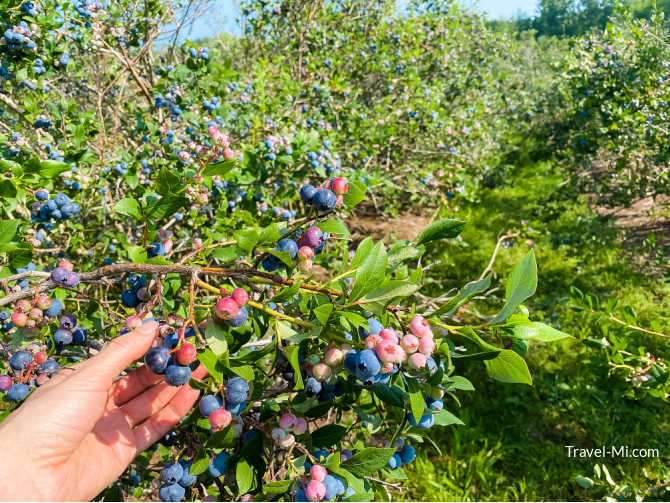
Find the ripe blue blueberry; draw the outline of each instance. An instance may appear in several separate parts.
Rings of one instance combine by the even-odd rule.
[[[162,486],[159,490],[159,496],[161,501],[168,502],[178,502],[182,500],[185,494],[185,489],[181,485],[174,483],[176,484],[166,484]]]
[[[243,306],[239,308],[238,313],[234,317],[227,321],[228,324],[233,327],[239,327],[243,325],[247,321],[248,317],[248,310]]]
[[[58,362],[52,359],[47,359],[40,367],[40,372],[44,373],[50,376],[57,374],[60,369]]]
[[[142,274],[131,274],[128,278],[128,284],[132,289],[136,290],[147,285],[147,281],[146,277]]]
[[[392,470],[396,469],[402,465],[402,461],[399,455],[398,454],[394,454],[389,460],[387,464],[387,467]]]
[[[182,459],[179,462],[183,469],[183,474],[181,478],[177,483],[183,487],[187,487],[193,485],[197,480],[197,476],[190,474],[190,468],[192,464],[192,461]]]
[[[231,414],[232,415],[240,415],[240,414],[246,407],[246,402],[242,402],[238,404],[232,404],[228,402],[226,402],[225,407]]]
[[[73,343],[77,344],[81,344],[86,340],[87,336],[87,329],[80,327],[75,327],[75,328],[72,333],[73,337]]]
[[[58,329],[53,336],[54,341],[57,346],[63,346],[71,344],[73,340],[73,336],[71,332],[67,330],[62,329]]]
[[[316,188],[309,184],[303,186],[300,190],[300,198],[301,198],[303,202],[307,203],[311,202],[312,199],[316,192]]]
[[[411,425],[420,428],[427,429],[434,425],[435,419],[433,414],[424,414],[417,423],[416,419],[411,412],[409,415],[409,421]]]
[[[183,468],[181,464],[176,462],[168,465],[163,468],[160,473],[160,477],[162,481],[168,484],[172,484],[176,483],[180,480],[183,475]]]
[[[416,456],[414,447],[408,444],[405,444],[402,449],[400,453],[400,458],[402,459],[402,463],[405,464],[411,463],[415,458]]]
[[[222,407],[222,401],[219,397],[212,395],[206,395],[199,401],[199,409],[203,416],[207,417],[213,412],[218,409]]]
[[[249,390],[249,386],[246,380],[240,377],[234,377],[226,382],[226,401],[231,404],[238,404],[244,402],[247,398]]]
[[[169,357],[167,348],[161,346],[152,348],[146,353],[145,358],[145,363],[153,373],[160,374],[165,373],[166,368],[168,364],[168,359]]]
[[[297,243],[293,240],[288,238],[285,238],[280,240],[277,244],[277,250],[283,252],[288,252],[292,260],[296,257],[298,251],[298,247]]]
[[[19,350],[12,355],[9,360],[9,363],[12,369],[19,371],[29,367],[29,366],[32,361],[32,355],[28,351],[24,350]]]
[[[305,390],[308,395],[316,395],[320,393],[322,388],[322,384],[313,377],[309,377],[305,382]]]
[[[13,401],[22,401],[27,396],[31,389],[28,384],[19,383],[12,386],[7,393],[7,399]]]
[[[121,295],[121,300],[123,304],[127,307],[133,308],[137,306],[138,300],[135,290],[124,290]]]
[[[67,280],[68,272],[65,268],[61,267],[56,267],[51,273],[50,278],[53,282],[58,283],[63,283]]]
[[[225,474],[228,470],[227,461],[230,456],[230,454],[226,452],[221,452],[214,457],[210,462],[208,469],[209,474],[213,477],[219,477]]]
[[[344,366],[347,371],[355,376],[358,365],[360,352],[356,350],[351,350],[346,353],[344,360]]]
[[[43,311],[46,316],[49,317],[54,317],[58,316],[61,312],[63,308],[63,304],[62,303],[59,299],[53,298],[52,301],[51,306],[47,309]]]
[[[165,380],[169,385],[174,386],[180,386],[184,384],[189,380],[191,375],[191,371],[190,367],[186,366],[178,365],[174,364],[166,367],[165,373]]]
[[[60,318],[60,329],[71,330],[76,326],[77,321],[76,316],[75,316],[71,314],[67,314]]]
[[[369,333],[378,334],[383,330],[383,326],[378,320],[374,318],[370,318],[368,321],[369,327],[370,328]]]
[[[356,376],[362,381],[369,379],[378,374],[381,369],[381,364],[374,351],[367,349],[360,351],[356,372]]]
[[[337,197],[331,190],[327,189],[318,189],[312,198],[311,202],[315,209],[322,212],[329,211],[335,209],[337,202]]]

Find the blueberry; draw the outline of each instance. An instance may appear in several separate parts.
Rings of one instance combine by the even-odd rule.
[[[414,447],[408,444],[405,444],[402,449],[400,453],[400,458],[402,459],[402,463],[405,464],[411,463],[415,458],[416,456]]]
[[[234,377],[226,382],[226,400],[227,402],[235,405],[244,402],[247,398],[249,390],[249,386],[246,380],[240,377]]]
[[[378,320],[374,318],[370,318],[368,321],[369,327],[370,328],[369,333],[378,334],[383,330],[383,326]]]
[[[180,485],[175,483],[176,484],[166,484],[162,486],[159,490],[159,496],[161,501],[172,502],[178,502],[182,500],[185,494],[185,488]]]
[[[67,280],[68,272],[65,268],[61,267],[56,267],[51,273],[50,278],[53,282],[58,283],[63,283]]]
[[[28,384],[19,383],[14,385],[8,390],[7,395],[7,399],[13,401],[22,401],[27,396],[31,389]]]
[[[142,274],[131,274],[128,278],[128,284],[132,289],[136,290],[147,285],[147,281],[146,277]]]
[[[326,500],[331,500],[335,498],[338,494],[338,481],[331,474],[327,474],[322,482],[326,489],[326,492],[324,498]]]
[[[228,470],[227,461],[230,456],[230,454],[226,452],[221,452],[214,457],[210,462],[208,469],[209,474],[213,477],[219,477],[225,474]]]
[[[154,347],[147,352],[145,356],[145,363],[153,373],[160,374],[164,374],[168,363],[168,349],[164,347]]]
[[[308,396],[320,394],[322,387],[321,383],[314,378],[309,376],[305,383],[305,390]]]
[[[152,244],[147,247],[148,257],[150,258],[164,255],[165,253],[165,249],[163,244],[159,242],[153,242]]]
[[[29,366],[32,361],[32,355],[28,351],[24,350],[19,350],[12,355],[9,360],[9,363],[12,369],[19,371],[29,367]]]
[[[58,316],[61,312],[63,308],[63,304],[62,303],[59,299],[54,298],[53,297],[51,306],[47,309],[43,311],[46,316],[49,317],[54,317]]]
[[[298,251],[298,247],[297,243],[293,240],[288,238],[285,238],[280,240],[277,244],[277,250],[283,252],[288,252],[292,260],[296,257]]]
[[[208,417],[213,411],[218,409],[222,407],[222,401],[219,397],[212,395],[206,395],[200,400],[199,405],[199,409],[203,416]]]
[[[402,462],[400,457],[398,454],[394,454],[389,460],[387,464],[387,467],[392,470],[396,469],[402,465]]]
[[[35,196],[37,200],[41,201],[45,201],[49,198],[49,194],[46,190],[40,189],[35,192]]]
[[[80,327],[75,327],[75,328],[72,333],[73,337],[73,342],[76,344],[81,344],[86,340],[87,336],[87,329]]]
[[[58,362],[52,359],[47,359],[40,367],[40,372],[44,373],[50,376],[57,374],[60,369]]]
[[[163,341],[163,345],[166,347],[171,349],[176,347],[178,343],[179,339],[179,335],[178,332],[173,332],[173,333],[166,335]]]
[[[190,367],[186,366],[178,365],[175,364],[167,366],[165,373],[165,380],[169,385],[174,386],[180,386],[188,382],[191,375],[191,371]]]
[[[190,474],[190,468],[192,464],[192,461],[184,460],[182,458],[179,462],[183,469],[183,474],[181,478],[177,483],[183,487],[187,487],[193,485],[197,480],[197,476]]]
[[[60,328],[63,329],[67,330],[71,330],[76,326],[77,320],[75,316],[71,314],[66,314],[61,318],[60,323]]]
[[[124,290],[121,295],[121,300],[124,305],[131,308],[136,307],[138,303],[138,299],[135,290]]]
[[[308,203],[311,201],[316,192],[316,190],[312,185],[308,184],[303,186],[300,190],[300,198],[301,198],[303,202]]]
[[[231,326],[234,327],[239,327],[243,325],[247,321],[248,317],[248,310],[243,306],[239,308],[237,315],[230,319],[225,321]]]
[[[162,481],[168,484],[175,484],[180,480],[183,475],[183,468],[181,464],[177,463],[173,463],[166,466],[162,469],[160,473],[160,477]]]
[[[233,415],[240,415],[240,414],[246,407],[246,402],[242,402],[238,404],[232,404],[228,402],[226,402],[225,408]]]
[[[367,349],[360,351],[356,371],[356,375],[362,382],[378,374],[381,369],[381,365],[374,351]]]
[[[346,370],[350,373],[355,375],[358,367],[359,359],[359,351],[351,350],[346,353],[344,360],[344,366]]]
[[[58,329],[53,336],[54,341],[57,346],[63,346],[71,344],[73,340],[73,336],[71,332],[67,330],[62,329]]]
[[[434,415],[430,414],[424,414],[417,423],[416,419],[411,412],[409,415],[409,421],[411,425],[416,427],[425,429],[429,428],[434,425],[435,420]]]
[[[332,210],[336,207],[337,201],[337,197],[331,190],[327,189],[318,189],[314,195],[311,201],[312,205],[319,211],[323,212]]]

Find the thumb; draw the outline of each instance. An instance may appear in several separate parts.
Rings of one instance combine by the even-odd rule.
[[[112,340],[106,348],[94,357],[88,360],[87,365],[74,375],[71,379],[76,380],[83,379],[92,382],[108,385],[126,368],[132,363],[142,357],[149,349],[158,333],[159,324],[153,320],[145,323],[136,329]]]

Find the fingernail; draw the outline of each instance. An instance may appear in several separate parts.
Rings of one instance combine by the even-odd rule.
[[[146,320],[141,326],[136,329],[137,332],[144,333],[144,334],[155,333],[158,329],[158,324],[156,321],[152,320]]]

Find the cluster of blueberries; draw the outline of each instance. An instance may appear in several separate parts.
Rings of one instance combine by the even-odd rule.
[[[398,439],[394,447],[396,448],[396,452],[390,459],[387,464],[387,467],[392,470],[399,468],[403,465],[409,464],[415,460],[416,456],[414,447],[404,442],[404,439]]]
[[[346,179],[339,177],[331,180],[328,188],[316,188],[309,184],[303,186],[300,190],[300,196],[303,202],[312,205],[318,212],[326,212],[334,210],[338,205],[342,204],[342,197],[349,189]]]
[[[71,218],[78,214],[80,210],[80,205],[74,202],[65,194],[61,193],[51,199],[49,193],[46,189],[39,189],[34,194],[37,201],[32,205],[31,220],[35,222],[48,222],[51,220],[66,220]]]
[[[203,99],[202,103],[203,109],[204,107],[207,111],[212,112],[216,110],[220,107],[220,103],[219,99],[215,96],[209,100]]]
[[[75,3],[74,7],[76,11],[81,17],[85,19],[89,19],[93,17],[93,14],[95,10],[100,10],[104,7],[100,1],[92,0],[79,0]]]
[[[58,267],[51,271],[50,276],[51,281],[60,285],[71,287],[77,286],[80,282],[80,278],[79,274],[73,271],[73,265],[68,261],[65,260],[60,262]]]
[[[248,312],[246,305],[249,299],[247,292],[243,289],[238,287],[234,289],[231,295],[227,295],[228,291],[223,287],[221,291],[225,296],[218,300],[214,307],[214,312],[217,318],[223,321],[232,327],[236,328],[242,326],[248,320]]]
[[[297,240],[286,238],[279,240],[275,248],[277,251],[287,253],[292,260],[297,258],[299,260],[301,269],[308,271],[311,267],[313,257],[323,251],[327,239],[329,235],[321,230],[318,226],[311,226],[303,232],[296,232]],[[277,257],[273,255],[270,255],[262,261],[263,268],[271,272],[283,267],[284,263]]]
[[[38,343],[33,343],[27,349],[17,351],[10,357],[9,362],[10,366],[14,372],[15,377],[5,374],[0,374],[0,391],[7,392],[6,398],[11,401],[23,401],[34,387],[38,387],[46,382],[59,371],[60,367],[57,361],[48,358],[46,352],[42,350]],[[36,374],[32,377],[33,372]]]
[[[41,10],[39,6],[35,4],[35,2],[34,2],[30,0],[24,2],[21,6],[21,8],[24,12],[30,16],[36,16]]]
[[[77,318],[71,314],[66,314],[60,318],[59,327],[53,335],[53,340],[57,349],[59,350],[68,345],[73,344],[82,344],[86,340],[88,333],[86,329],[77,325]]]
[[[209,59],[209,55],[208,48],[206,47],[201,47],[195,48],[191,47],[190,49],[189,47],[189,55],[193,58],[197,58],[205,60]]]
[[[176,462],[169,464],[162,469],[160,473],[160,478],[163,483],[159,490],[159,496],[161,501],[176,502],[181,501],[185,495],[186,488],[195,484],[197,480],[197,476],[189,474],[192,462],[183,459]]]
[[[188,382],[191,376],[191,370],[190,365],[197,359],[196,348],[192,343],[185,342],[177,347],[171,347],[172,338],[168,340],[167,338],[161,341],[158,345],[151,348],[145,355],[145,363],[152,372],[156,374],[163,375],[167,384],[177,387],[182,385]],[[136,316],[131,316],[127,325],[129,329],[137,328],[143,322]]]
[[[247,381],[241,377],[233,377],[226,382],[225,387],[225,402],[219,397],[215,395],[206,395],[199,401],[199,409],[203,416],[208,418],[212,432],[223,430],[230,425],[234,415],[238,417],[246,407],[249,393],[249,385]],[[236,419],[235,423],[242,425],[241,420]]]
[[[337,475],[329,474],[327,470],[323,465],[317,464],[313,465],[309,465],[309,481],[305,480],[295,488],[294,493],[295,501],[302,502],[316,502],[325,500],[329,501],[341,496],[345,498],[352,496],[356,493],[351,487],[347,487],[344,480]],[[324,453],[320,456],[314,456],[318,459],[327,455],[326,451],[318,451],[314,454]]]
[[[35,50],[37,46],[35,42],[32,38],[33,34],[28,25],[25,21],[21,21],[18,25],[12,26],[10,25],[4,32],[3,36],[4,42],[9,50],[19,50],[24,49],[31,50]]]

